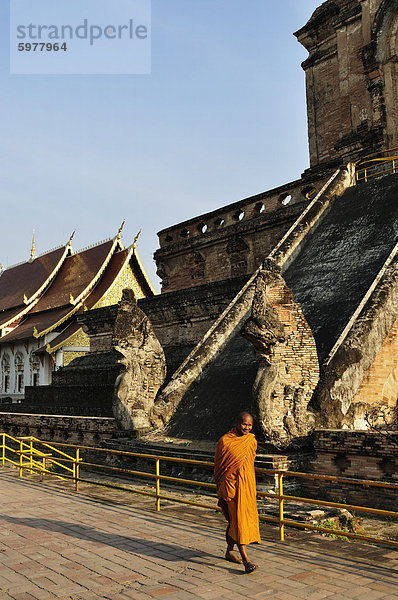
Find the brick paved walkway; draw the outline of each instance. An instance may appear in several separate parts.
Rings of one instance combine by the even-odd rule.
[[[312,534],[293,532],[284,544],[277,542],[277,528],[265,525],[262,530],[263,544],[250,548],[250,556],[261,568],[250,575],[244,575],[242,569],[223,560],[224,547],[223,538],[224,524],[221,515],[171,504],[160,513],[153,512],[153,501],[141,496],[129,496],[132,505],[121,505],[105,499],[101,501],[64,491],[54,484],[31,483],[26,479],[19,480],[15,471],[0,469],[1,512],[0,519],[0,600],[44,600],[57,598],[79,600],[121,600],[162,598],[175,600],[204,599],[213,600],[245,598],[286,600],[313,599],[343,600],[358,598],[365,600],[398,599],[398,552],[385,548],[329,540]]]

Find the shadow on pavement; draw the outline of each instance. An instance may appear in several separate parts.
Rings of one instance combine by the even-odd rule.
[[[103,532],[89,526],[74,523],[36,518],[19,518],[8,516],[0,515],[0,519],[12,524],[20,526],[27,526],[33,528],[56,533],[87,541],[104,544],[122,550],[137,554],[149,556],[169,561],[178,561],[185,560],[202,564],[208,564],[208,561],[199,560],[206,558],[221,558],[207,552],[186,548],[172,544],[151,540],[144,538],[138,538]]]
[[[316,566],[323,566],[327,569],[344,567],[346,573],[363,575],[388,582],[398,586],[398,552],[388,548],[358,543],[349,543],[306,534],[293,530],[287,534],[288,540],[284,543],[277,540],[277,528],[262,526],[263,545],[256,547],[255,553],[268,555],[271,560],[292,560],[307,564],[309,568]],[[191,526],[200,538],[220,540],[220,545],[224,545],[224,523],[217,513],[205,513],[207,518],[203,518],[203,511],[188,513],[186,507],[168,507],[161,513],[156,513],[148,506],[134,506],[113,500],[82,495],[77,495],[73,492],[35,484],[7,474],[5,478],[22,487],[31,488],[33,484],[40,492],[54,496],[67,496],[74,502],[88,506],[93,504],[101,505],[103,509],[114,513],[116,520],[118,514],[134,513],[152,524],[172,526],[174,530],[184,532]],[[142,538],[118,535],[99,531],[94,528],[74,523],[31,518],[1,517],[11,523],[63,534],[75,538],[104,544],[139,555],[147,555],[169,561],[187,560],[199,564],[209,564],[209,559],[214,559],[219,568],[222,561],[222,554],[216,556],[207,552],[178,545],[162,543]],[[222,565],[232,573],[237,571]],[[198,538],[198,546],[202,544]]]

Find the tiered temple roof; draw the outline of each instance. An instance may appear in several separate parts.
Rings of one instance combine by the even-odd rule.
[[[118,300],[110,292],[118,283],[121,288],[126,280],[125,269],[129,266],[130,280],[138,297],[151,297],[155,293],[136,251],[135,243],[127,249],[123,247],[119,231],[115,237],[75,253],[72,247],[72,236],[66,245],[3,271],[0,275],[0,331],[3,335],[0,339],[0,344],[13,343],[31,338],[38,338],[38,352],[54,352],[65,344],[80,328],[77,322],[77,315],[96,306],[99,302],[106,302],[105,297],[110,297],[110,303]],[[45,336],[50,333],[58,334],[48,342]]]

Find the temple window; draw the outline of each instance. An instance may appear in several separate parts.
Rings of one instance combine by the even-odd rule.
[[[39,374],[40,364],[39,357],[31,352],[29,359],[30,367],[30,377],[31,385],[35,386],[39,385]]]
[[[22,393],[24,390],[24,362],[22,354],[19,352],[17,352],[14,359],[15,367],[15,393]]]
[[[2,358],[1,364],[2,370],[2,392],[4,393],[9,392],[10,384],[10,359],[9,354],[5,353]]]
[[[280,198],[279,196],[279,201],[282,205],[286,206],[291,202],[292,198],[292,197],[290,194],[286,193],[285,194],[281,194]]]
[[[233,215],[233,219],[237,221],[241,221],[244,217],[245,216],[245,212],[241,209],[238,209]]]
[[[311,199],[316,193],[316,189],[315,188],[311,186],[306,186],[301,192],[302,196],[307,199]]]
[[[208,227],[206,223],[202,222],[198,224],[197,229],[199,233],[205,233],[207,231]]]

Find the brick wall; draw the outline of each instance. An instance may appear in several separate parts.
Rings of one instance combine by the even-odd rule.
[[[353,400],[354,403],[362,402],[372,404],[382,404],[392,408],[396,406],[398,398],[398,364],[397,360],[398,354],[398,318],[381,347],[373,363],[366,374]]]
[[[252,274],[301,213],[312,196],[320,189],[327,178],[326,174],[318,175],[311,180],[302,179],[252,197],[240,201],[165,229],[158,233],[160,246],[155,255],[159,275],[162,280],[162,292],[170,292],[193,287],[208,283]]]
[[[306,84],[310,157],[311,167],[336,161],[349,162],[365,154],[395,146],[398,138],[398,120],[395,109],[397,96],[397,74],[393,63],[394,59],[390,48],[396,47],[397,16],[395,3],[378,0],[368,2],[353,0],[328,0],[317,8],[310,20],[295,35],[309,52],[309,58],[302,64],[306,74]]]
[[[319,379],[319,369],[316,345],[310,328],[292,292],[278,273],[262,269],[257,278],[251,318],[247,321],[242,331],[243,336],[253,343],[259,363],[257,376],[253,388],[253,396],[258,404],[258,412],[266,439],[280,445],[287,445],[292,438],[304,437],[313,426],[313,419],[306,409]]]
[[[15,436],[32,436],[44,441],[48,441],[95,446],[99,446],[103,440],[111,438],[117,431],[114,418],[90,417],[62,416],[55,416],[39,414],[15,414],[2,412],[0,415],[0,432]]]
[[[269,290],[268,297],[271,304],[275,309],[284,327],[286,342],[275,346],[275,351],[272,361],[281,366],[273,393],[274,397],[272,411],[268,416],[274,430],[283,431],[287,429],[291,437],[306,435],[311,424],[307,410],[307,406],[319,379],[319,366],[315,340],[299,304],[295,301],[293,293],[283,280]],[[292,416],[290,427],[287,417]]]
[[[383,433],[363,431],[335,430],[316,430],[314,438],[315,459],[310,463],[309,472],[324,474],[355,479],[365,479],[398,484],[398,431],[387,435]],[[307,495],[317,498],[326,498],[332,501],[392,510],[396,510],[398,489],[389,490],[377,487],[366,487],[334,482],[310,481],[303,481],[303,490]]]

